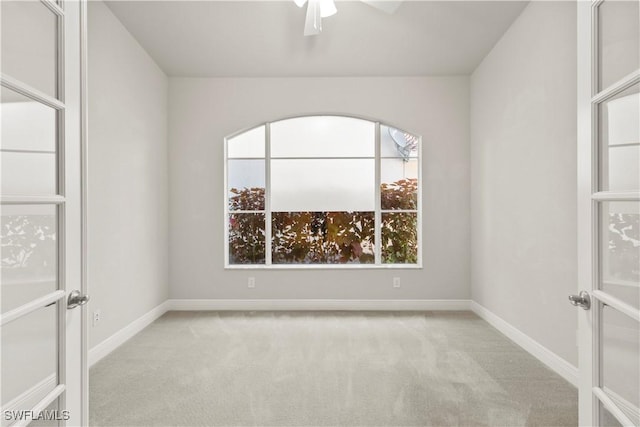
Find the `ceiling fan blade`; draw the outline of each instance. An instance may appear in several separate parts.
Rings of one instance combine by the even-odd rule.
[[[323,18],[331,16],[338,12],[334,1],[335,0],[319,0],[319,1],[321,16]]]
[[[403,0],[361,0],[362,2],[367,4],[377,9],[387,13],[391,14],[395,13],[400,6]]]
[[[321,15],[320,0],[308,0],[307,11],[306,15],[304,31],[304,35],[307,36],[318,35],[322,30],[321,19]]]

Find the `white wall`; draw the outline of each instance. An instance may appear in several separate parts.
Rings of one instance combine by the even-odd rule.
[[[167,126],[168,78],[102,2],[92,1],[89,5],[89,64],[89,221],[88,275],[90,296],[89,313],[100,308],[103,317],[96,327],[90,328],[90,349],[168,298],[168,191]]]
[[[568,304],[567,295],[577,291],[576,224],[576,6],[569,2],[531,2],[473,74],[471,80],[471,163],[472,299],[508,322],[573,365],[577,365],[576,331],[577,327],[577,310]]]
[[[170,231],[170,298],[263,299],[457,299],[470,297],[469,272],[469,77],[362,78],[171,78],[169,95],[171,196]],[[423,270],[308,270],[304,271],[224,270],[223,203],[223,137],[241,129],[283,117],[308,113],[343,113],[378,119],[423,136]],[[394,275],[402,278],[402,288],[391,288]],[[250,290],[246,284],[249,276],[256,276],[256,287]]]

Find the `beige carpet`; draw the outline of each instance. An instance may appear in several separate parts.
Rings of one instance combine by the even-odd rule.
[[[524,425],[577,426],[577,390],[475,315],[468,312],[372,313],[320,312],[170,312],[94,366],[90,372],[90,420],[92,426],[261,426],[450,426],[457,425],[519,426]]]

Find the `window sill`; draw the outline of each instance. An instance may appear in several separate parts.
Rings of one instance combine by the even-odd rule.
[[[410,270],[419,270],[423,269],[423,266],[419,264],[396,264],[376,265],[346,264],[300,265],[295,265],[279,264],[277,265],[227,265],[223,268],[226,270],[399,270],[403,269]]]

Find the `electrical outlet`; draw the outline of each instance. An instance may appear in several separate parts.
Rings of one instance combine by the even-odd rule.
[[[400,277],[394,277],[393,280],[393,287],[396,288],[400,288],[401,284],[401,282]]]
[[[92,325],[95,327],[100,322],[101,318],[101,310],[98,309],[93,312]]]
[[[248,280],[248,288],[255,288],[255,277],[249,277]]]

